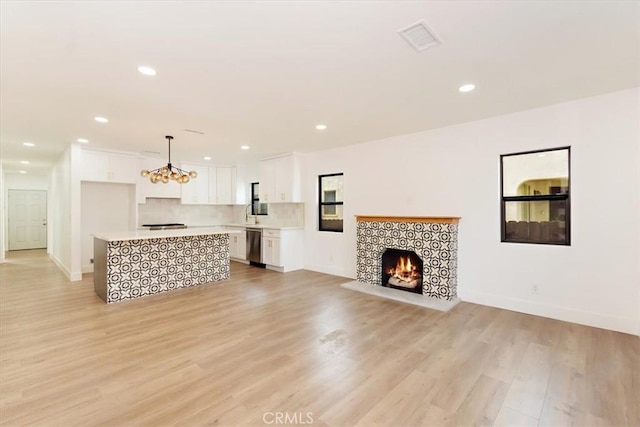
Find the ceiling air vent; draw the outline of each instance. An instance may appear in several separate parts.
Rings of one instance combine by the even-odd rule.
[[[440,44],[440,42],[430,29],[426,25],[423,21],[419,22],[397,32],[414,48],[419,52],[420,52]]]
[[[204,132],[196,130],[190,129],[184,129],[185,132],[195,133],[197,134],[204,135]]]

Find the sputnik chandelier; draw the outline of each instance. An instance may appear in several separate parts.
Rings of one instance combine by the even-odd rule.
[[[186,171],[171,164],[171,141],[174,136],[166,136],[168,143],[168,162],[166,166],[163,166],[153,170],[141,170],[141,176],[145,177],[149,177],[150,181],[155,184],[161,182],[167,184],[171,179],[181,184],[188,183],[191,178],[197,178],[197,171]]]

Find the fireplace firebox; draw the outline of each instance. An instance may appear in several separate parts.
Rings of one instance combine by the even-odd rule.
[[[382,253],[382,278],[381,282],[382,286],[414,293],[423,294],[423,261],[414,251],[388,248]]]

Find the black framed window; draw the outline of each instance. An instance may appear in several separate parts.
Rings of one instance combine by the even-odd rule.
[[[570,214],[570,146],[500,155],[501,169],[501,242],[570,245],[571,239]]]
[[[268,215],[268,205],[265,203],[260,203],[259,194],[259,183],[254,181],[251,185],[251,215]]]
[[[343,173],[335,173],[337,174],[319,175],[319,231],[324,231],[343,232]]]

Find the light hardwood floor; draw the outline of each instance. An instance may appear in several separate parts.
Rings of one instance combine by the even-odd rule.
[[[446,314],[339,288],[348,279],[306,271],[283,274],[232,263],[231,280],[106,306],[93,292],[91,275],[81,282],[68,282],[42,251],[8,252],[7,263],[0,264],[0,424],[5,425],[51,426],[278,425],[277,420],[316,426],[423,426],[476,425],[535,426],[640,425],[640,339],[632,336],[463,302]]]

